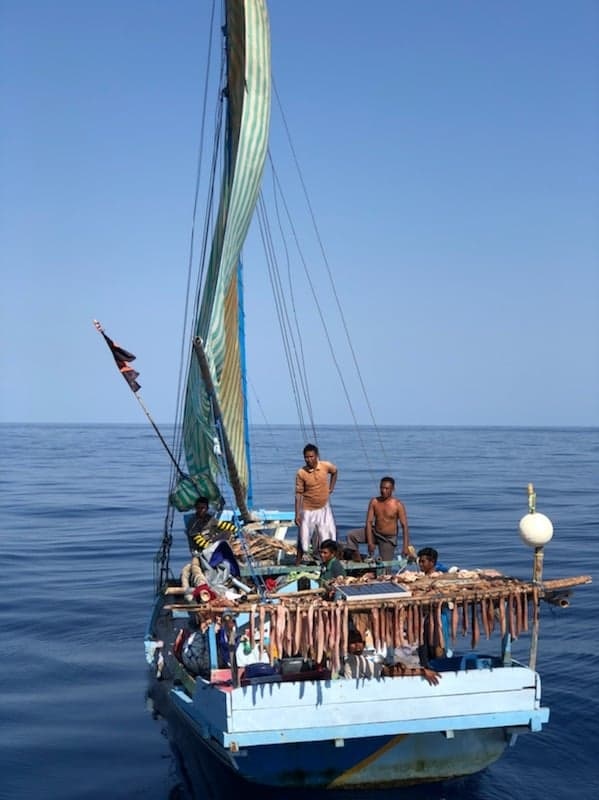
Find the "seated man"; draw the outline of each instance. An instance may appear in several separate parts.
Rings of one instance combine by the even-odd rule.
[[[448,569],[445,565],[438,561],[438,554],[437,550],[431,547],[426,547],[420,549],[417,553],[417,561],[420,569],[426,576],[434,572],[448,572]]]
[[[269,650],[270,640],[266,629],[262,648],[260,646],[260,634],[259,630],[255,630],[254,637],[254,643],[250,642],[249,632],[244,633],[240,639],[236,651],[236,662],[239,667],[244,667],[250,664],[259,663],[270,663]]]
[[[196,501],[195,506],[195,513],[185,515],[184,520],[189,546],[192,553],[203,550],[210,541],[202,535],[210,526],[213,516],[209,511],[209,502],[208,498],[200,496]]]
[[[321,583],[327,583],[338,577],[347,575],[344,567],[338,559],[338,546],[336,541],[328,539],[322,542],[320,546],[319,551],[322,562],[322,566],[320,578]]]
[[[350,630],[348,637],[348,653],[344,661],[343,674],[346,679],[352,679],[380,677],[382,664],[375,663],[363,654],[364,646],[364,641],[358,630]]]
[[[319,551],[322,562],[320,578],[320,583],[326,590],[326,597],[333,600],[335,593],[335,579],[346,575],[346,571],[344,567],[338,559],[338,546],[336,541],[329,539],[321,543]]]
[[[437,573],[447,573],[448,569],[445,565],[438,561],[438,553],[436,549],[431,547],[426,547],[419,550],[417,554],[418,564],[421,572],[428,576]],[[454,652],[450,649],[441,647],[438,633],[434,631],[433,638],[433,643],[429,645],[429,626],[431,622],[427,614],[424,622],[425,630],[425,640],[426,644],[421,648],[422,652],[421,654],[423,659],[439,658],[445,656],[451,656]],[[450,626],[449,613],[448,609],[444,607],[441,614],[441,618],[443,630],[443,638],[446,643],[449,642],[450,634]]]

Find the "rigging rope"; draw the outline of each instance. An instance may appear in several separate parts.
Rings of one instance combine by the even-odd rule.
[[[314,433],[315,429],[310,397],[307,388],[307,382],[304,367],[300,361],[295,346],[296,337],[291,336],[289,319],[284,294],[282,287],[265,206],[261,193],[258,202],[258,218],[269,274],[283,346],[285,352],[292,390],[303,435],[305,439],[307,427],[304,418],[303,408],[299,396],[303,398],[309,413],[310,424]]]
[[[324,332],[332,359],[351,415],[358,438],[361,444],[365,459],[369,466],[370,473],[374,475],[373,465],[370,460],[369,450],[364,440],[351,399],[348,388],[335,351],[330,333],[318,295],[298,238],[296,230],[291,218],[288,205],[285,200],[281,185],[269,152],[269,161],[277,187],[281,197],[288,221],[304,271]]]
[[[180,351],[174,426],[172,437],[172,447],[177,456],[177,461],[181,462],[183,447],[181,420],[184,406],[184,395],[183,384],[186,371],[185,365],[189,366],[192,349],[189,318],[190,296],[194,261],[195,239],[195,226],[197,215],[199,194],[201,182],[208,99],[208,89],[210,81],[216,0],[212,4],[208,29],[208,43],[206,61],[200,137],[198,153],[188,261],[187,281]],[[174,509],[167,497],[163,536],[160,547],[155,559],[155,582],[159,579],[158,588],[169,578],[169,558],[172,541],[172,529],[174,522]],[[208,214],[206,214],[200,262],[201,268],[197,283],[198,287],[201,283],[208,237]],[[212,206],[216,168],[214,154],[210,182],[211,186],[208,203]],[[215,127],[219,133],[215,138],[214,153],[219,139],[222,102],[217,105],[217,123]],[[171,491],[178,477],[177,471],[171,467],[169,483]],[[196,288],[196,306],[199,293]],[[156,572],[159,563],[159,575],[157,579]]]
[[[179,382],[177,400],[176,435],[178,432],[179,454],[183,448],[182,432],[180,425],[185,402],[184,385],[190,366],[192,357],[194,332],[190,328],[197,316],[200,299],[200,291],[205,273],[209,239],[214,213],[214,203],[219,144],[222,133],[223,105],[223,77],[225,73],[225,65],[224,48],[221,57],[221,72],[218,85],[219,99],[216,105],[215,114],[212,154],[201,244],[197,275],[193,292],[191,287],[194,268],[195,228],[198,211],[198,204],[201,182],[208,101],[208,90],[210,79],[210,70],[215,9],[215,0],[213,0],[208,41],[206,76],[204,87],[200,143],[198,153],[189,253],[184,320],[180,357]],[[191,316],[189,312],[192,296],[193,300]]]
[[[210,79],[210,68],[212,61],[212,46],[215,11],[215,0],[213,0],[211,9],[210,24],[208,28],[208,41],[200,134],[200,139],[197,159],[196,176],[191,226],[183,324],[181,341],[175,423],[175,428],[173,434],[173,442],[177,443],[179,457],[182,452],[182,439],[179,425],[181,418],[184,401],[183,392],[185,364],[188,368],[191,355],[191,337],[188,330],[190,316],[189,311],[191,294],[191,287],[194,264],[195,238],[195,231],[201,182],[208,101],[208,90]],[[204,263],[207,237],[207,224],[204,228],[200,261],[202,272]],[[213,194],[214,173],[210,180],[211,191],[208,196]],[[196,287],[194,309],[197,304],[198,291]],[[201,282],[201,272],[197,284]]]
[[[385,462],[390,463],[384,445],[383,439],[375,419],[372,407],[360,369],[347,324],[339,299],[332,273],[307,189],[299,163],[282,104],[273,78],[273,90],[282,119],[290,149],[293,157],[299,179],[310,215],[314,230],[328,275],[332,291],[341,320],[356,372],[369,413],[371,421],[375,430]],[[352,416],[357,424],[350,404]],[[338,365],[335,361],[338,371]]]
[[[295,323],[295,338],[290,334],[293,342],[297,342],[297,348],[294,348],[297,362],[299,375],[310,420],[313,436],[303,438],[310,438],[316,440],[316,429],[310,394],[308,384],[306,364],[304,355],[303,340],[296,309],[291,268],[291,261],[284,233],[284,229],[279,207],[277,187],[273,171],[273,195],[277,220],[281,239],[285,252],[285,258],[287,269],[287,277],[292,310]],[[292,329],[290,323],[288,328]]]

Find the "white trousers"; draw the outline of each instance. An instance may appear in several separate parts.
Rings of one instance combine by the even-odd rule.
[[[325,506],[319,509],[303,511],[299,531],[299,541],[301,548],[304,553],[308,552],[313,537],[319,544],[328,539],[336,540],[336,527],[335,522],[330,504],[327,502]]]

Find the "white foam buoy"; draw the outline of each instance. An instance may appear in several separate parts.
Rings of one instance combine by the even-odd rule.
[[[553,526],[551,521],[548,517],[541,513],[536,513],[536,495],[533,484],[529,483],[527,488],[528,494],[529,513],[524,516],[520,521],[519,528],[521,538],[527,545],[537,548],[541,548],[550,541],[553,535]]]
[[[551,520],[544,514],[534,511],[523,516],[519,524],[519,530],[521,538],[524,543],[532,547],[538,547],[543,546],[549,542],[553,535],[553,526]]]

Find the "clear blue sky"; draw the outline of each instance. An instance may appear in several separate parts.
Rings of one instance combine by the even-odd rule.
[[[272,0],[270,7],[274,75],[378,424],[599,425],[599,4],[594,0],[465,0],[354,2],[350,0]],[[207,2],[140,0],[0,0],[1,136],[1,422],[143,422],[144,418],[91,323],[99,318],[110,335],[136,354],[143,398],[159,424],[173,420],[205,63]],[[284,368],[277,370],[270,349],[276,328],[265,282],[247,268],[248,316],[258,343],[248,343],[252,380],[262,410],[252,412],[255,422],[296,423]],[[317,422],[351,421],[326,360],[317,347],[309,353]],[[250,244],[244,260],[257,271],[259,258]]]

